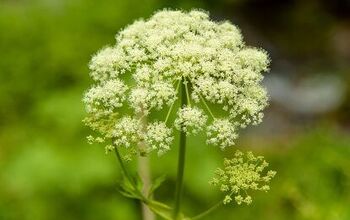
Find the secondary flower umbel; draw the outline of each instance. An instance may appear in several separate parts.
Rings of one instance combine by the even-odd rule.
[[[156,150],[160,155],[170,149],[173,138],[172,126],[188,134],[194,134],[206,130],[208,136],[207,143],[217,145],[223,148],[233,145],[238,135],[238,130],[250,124],[256,124],[260,122],[263,116],[262,111],[267,105],[267,97],[265,89],[261,85],[262,73],[268,70],[269,59],[265,51],[247,46],[244,43],[239,29],[228,21],[222,22],[211,21],[208,14],[202,11],[196,10],[185,12],[177,10],[164,10],[156,13],[147,20],[140,20],[135,22],[121,31],[116,36],[116,44],[112,46],[103,48],[92,59],[89,66],[94,84],[85,94],[84,101],[88,114],[85,123],[102,135],[98,140],[112,139],[115,147],[124,147],[138,152],[137,146],[140,142],[148,145],[147,151]],[[179,96],[179,88],[182,82],[186,84],[187,106],[180,106],[180,109],[173,109]],[[215,106],[222,108],[222,114],[215,116],[209,108]],[[151,112],[159,111],[168,113],[155,119],[150,116]],[[171,113],[177,113],[175,121],[169,121]],[[109,145],[108,149],[114,148]]]
[[[264,170],[267,168],[268,164],[262,156],[255,157],[252,152],[248,152],[245,154],[237,150],[233,159],[224,159],[224,169],[218,168],[215,173],[215,177],[210,181],[211,184],[219,187],[221,191],[226,193],[224,204],[230,203],[232,200],[232,196],[239,205],[243,203],[250,204],[252,201],[252,197],[247,193],[251,190],[267,191],[270,189],[269,184],[270,180],[275,176],[276,172],[271,170],[266,172]]]

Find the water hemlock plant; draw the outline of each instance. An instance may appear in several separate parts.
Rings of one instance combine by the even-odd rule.
[[[224,193],[222,201],[195,217],[190,217],[180,210],[185,164],[186,138],[205,132],[207,145],[214,145],[223,150],[234,145],[240,130],[251,124],[256,125],[260,123],[263,117],[262,111],[268,104],[267,92],[261,84],[263,78],[262,73],[268,71],[269,57],[264,50],[245,45],[240,30],[228,21],[216,22],[210,20],[208,13],[197,9],[187,12],[179,10],[162,10],[155,13],[149,19],[136,21],[119,32],[116,36],[116,44],[102,49],[93,56],[89,65],[91,77],[94,83],[84,96],[83,101],[86,107],[87,115],[84,120],[85,124],[94,130],[94,135],[87,138],[91,142],[105,143],[106,152],[115,152],[123,174],[121,192],[126,196],[138,199],[154,213],[168,220],[189,219],[199,219],[207,215],[220,206],[235,201],[236,205],[252,203],[251,190],[269,191],[269,181],[275,176],[275,171],[266,171],[268,164],[261,156],[254,156],[252,152],[243,153],[238,151],[230,158],[224,160],[223,167],[216,170],[210,183]],[[161,157],[176,145],[178,145],[178,164],[175,199],[172,207],[154,200],[152,194],[161,181],[157,180],[145,190],[142,185],[143,180],[132,175],[125,162],[136,158],[141,159],[154,152]],[[174,143],[174,133],[179,132],[179,143]],[[144,215],[144,219],[153,219],[152,215]]]

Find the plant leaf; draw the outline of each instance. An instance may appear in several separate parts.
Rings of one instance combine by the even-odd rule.
[[[153,200],[151,201],[150,201],[148,205],[149,207],[153,212],[167,220],[172,220],[172,209],[168,206],[167,205],[160,202],[158,202]]]
[[[173,212],[172,208],[165,204],[154,200],[150,200],[148,204],[148,206],[153,212],[167,220],[173,220]],[[184,220],[188,220],[191,218],[185,217],[181,212],[180,214],[180,218],[179,219]]]
[[[141,192],[143,191],[143,184],[144,186],[142,179],[138,173],[137,176],[136,174],[134,178],[133,178],[136,184],[137,189]]]
[[[160,176],[155,179],[150,187],[148,194],[148,197],[152,197],[152,195],[156,189],[160,187],[160,186],[166,179],[166,175],[161,175],[163,176]]]
[[[119,191],[122,195],[127,197],[141,200],[141,197],[139,191],[136,189],[134,187],[127,178],[123,177],[123,178],[119,185]]]

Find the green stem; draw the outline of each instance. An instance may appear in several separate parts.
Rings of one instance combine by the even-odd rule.
[[[200,214],[197,215],[191,218],[191,220],[197,220],[202,218],[208,215],[214,211],[222,205],[224,203],[221,201],[219,202],[210,208]]]
[[[183,186],[184,169],[185,165],[186,142],[186,133],[182,131],[180,133],[179,152],[178,161],[178,165],[176,185],[175,200],[173,216],[174,220],[175,220],[179,219],[181,206],[180,208],[180,205],[182,196]],[[185,84],[182,81],[181,90],[181,106],[187,105],[187,101]]]
[[[140,199],[143,203],[148,204],[149,204],[150,201],[143,195],[140,191],[137,186],[137,184],[133,178],[131,176],[125,166],[122,158],[121,157],[120,152],[119,152],[117,147],[115,147],[115,153],[117,157],[119,163],[122,170],[123,175],[126,177],[129,182],[133,187],[136,192],[137,192],[140,197]]]
[[[166,124],[169,118],[171,112],[173,108],[175,101],[171,104],[171,105],[168,111],[166,116],[165,123]],[[181,82],[181,80],[179,80],[178,84],[177,82],[176,90],[176,94],[177,94],[179,87],[179,86]]]
[[[141,188],[140,191],[142,195],[147,195],[149,188],[150,190],[151,182],[151,174],[149,162],[149,158],[145,155],[148,147],[145,141],[141,141],[137,145],[140,151],[140,154],[138,158],[138,164],[137,169],[142,183],[143,183]],[[142,218],[144,220],[155,220],[155,216],[154,214],[144,202],[141,202]],[[147,124],[147,118],[144,114],[140,114],[140,113],[136,116],[140,118],[139,121],[142,126],[142,130],[146,132]]]
[[[137,188],[136,185],[136,184],[132,178],[129,174],[129,173],[126,168],[123,162],[123,159],[122,159],[120,154],[118,150],[118,147],[115,147],[115,153],[116,155],[121,168],[124,175],[133,186],[133,187]]]
[[[190,107],[191,105],[189,94],[188,85],[187,86],[188,82],[188,81],[183,82],[185,83],[186,96],[188,104],[189,104]]]
[[[207,104],[203,97],[200,95],[199,96],[202,102],[205,106],[207,110],[210,114],[213,119],[215,119],[214,115]]]

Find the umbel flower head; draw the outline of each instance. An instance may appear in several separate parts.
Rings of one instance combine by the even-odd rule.
[[[120,147],[130,148],[134,152],[138,153],[137,144],[144,143],[147,147],[147,153],[154,150],[161,154],[170,149],[173,138],[173,127],[184,132],[188,135],[206,132],[208,137],[207,143],[223,148],[233,145],[240,129],[250,124],[259,124],[263,116],[262,110],[267,106],[267,96],[266,91],[261,85],[262,73],[268,70],[269,58],[265,51],[245,45],[239,29],[228,21],[218,22],[210,20],[208,13],[198,10],[187,12],[176,10],[163,10],[157,12],[147,20],[139,20],[128,26],[116,35],[116,44],[104,48],[94,55],[89,66],[94,84],[86,93],[83,99],[88,115],[84,122],[99,134],[98,141],[109,139],[113,139],[113,145],[107,148]],[[177,109],[172,108],[179,98],[179,89],[181,84],[185,84],[188,104]],[[164,116],[151,120],[150,113],[157,112],[168,112]],[[221,108],[219,116],[213,114],[209,107]],[[171,113],[176,114],[175,121],[169,121]]]
[[[226,195],[224,200],[224,204],[230,203],[233,197],[238,205],[243,203],[250,204],[252,201],[252,197],[247,193],[251,190],[268,191],[270,188],[268,184],[275,175],[277,173],[274,171],[265,171],[266,167],[269,165],[262,156],[254,156],[252,152],[243,153],[237,150],[233,159],[224,159],[224,169],[218,168],[215,173],[215,177],[209,183],[213,185],[219,187],[222,192],[225,192]]]

